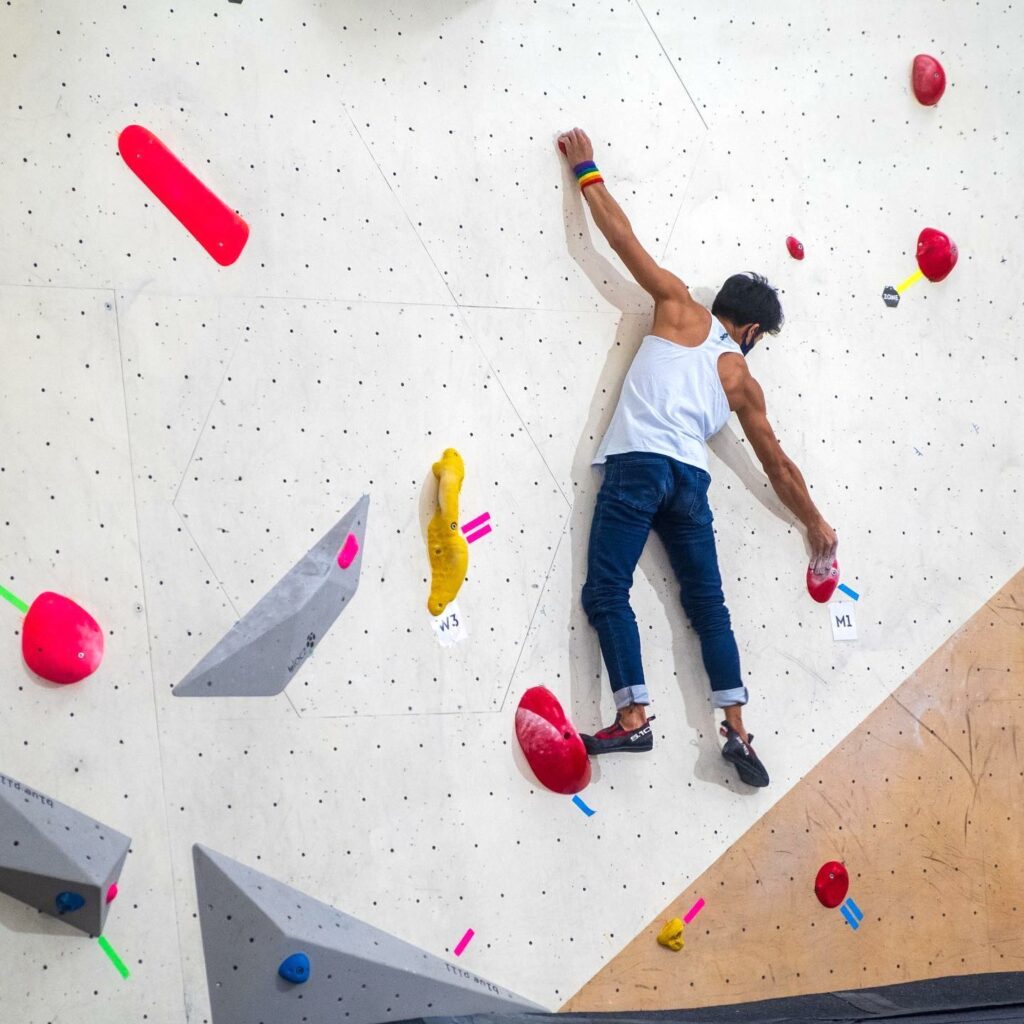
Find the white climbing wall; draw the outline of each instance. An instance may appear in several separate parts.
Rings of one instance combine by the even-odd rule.
[[[1022,465],[1019,327],[1022,9],[1003,3],[690,3],[467,0],[208,0],[10,0],[0,8],[0,583],[27,601],[50,589],[81,601],[107,630],[107,656],[96,675],[69,689],[42,684],[21,662],[18,611],[0,606],[0,770],[133,837],[106,934],[133,974],[124,982],[94,942],[0,895],[0,1016],[28,1024],[210,1020],[190,852],[198,841],[444,958],[474,928],[460,965],[554,1009],[780,797],[1020,566]],[[577,124],[595,141],[595,159],[643,244],[708,303],[726,275],[754,268],[780,287],[787,326],[750,356],[775,429],[839,536],[843,577],[857,592],[858,642],[835,644],[826,614],[804,592],[805,547],[732,423],[713,444],[711,491],[723,578],[753,700],[745,717],[774,780],[767,791],[746,791],[722,762],[695,635],[684,622],[663,551],[652,539],[633,588],[658,726],[653,756],[600,762],[585,797],[594,817],[534,785],[514,745],[513,708],[528,685],[551,687],[586,731],[611,718],[595,637],[578,606],[596,477],[588,467],[632,352],[650,327],[650,305],[591,222],[554,137]],[[364,491],[372,498],[359,593],[282,696],[264,700],[180,700],[169,691],[222,635]],[[116,136],[131,122],[149,127],[252,226],[238,263],[220,269],[120,160]],[[464,456],[463,519],[489,512],[494,532],[471,547],[470,575],[459,596],[470,639],[442,650],[430,628],[424,532],[433,497],[430,464],[450,445]],[[913,272],[917,233],[927,225],[949,232],[961,255],[945,283],[915,285],[891,311],[880,292]],[[915,53],[939,57],[951,83],[937,109],[919,107],[908,84]],[[786,235],[802,239],[808,258],[790,260]],[[744,893],[732,893],[728,911],[741,923]]]

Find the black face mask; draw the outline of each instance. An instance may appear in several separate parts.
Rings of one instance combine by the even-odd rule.
[[[745,358],[749,352],[757,343],[760,339],[761,334],[757,334],[753,339],[749,341],[745,339],[740,343],[741,352]],[[749,337],[750,333],[748,330],[747,337]]]

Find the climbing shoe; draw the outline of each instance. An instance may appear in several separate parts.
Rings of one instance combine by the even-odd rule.
[[[642,726],[632,730],[626,730],[622,726],[618,715],[614,724],[599,731],[593,735],[580,734],[588,754],[594,755],[620,751],[639,752],[650,752],[653,748],[653,733],[650,724],[656,716],[651,716]]]
[[[765,768],[755,753],[749,742],[745,743],[738,734],[727,722],[723,722],[719,733],[727,739],[721,751],[723,757],[735,766],[742,781],[753,787],[766,787],[769,783],[769,777]],[[753,734],[748,734],[748,740],[753,741]]]

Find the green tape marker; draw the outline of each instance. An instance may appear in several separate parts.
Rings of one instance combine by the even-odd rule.
[[[27,613],[29,606],[15,595],[2,586],[0,586],[0,595],[11,603],[23,613]]]
[[[115,951],[104,937],[100,936],[98,940],[99,945],[110,959],[123,978],[127,979],[130,973],[128,969]]]

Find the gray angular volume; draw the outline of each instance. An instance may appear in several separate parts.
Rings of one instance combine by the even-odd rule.
[[[369,501],[365,494],[323,538],[235,625],[173,690],[174,696],[271,696],[279,694],[346,606],[358,587]],[[354,561],[343,570],[337,562],[338,553],[350,532],[360,545]]]
[[[421,1017],[546,1011],[542,1008],[482,978],[324,904],[272,878],[197,844],[192,848],[213,1024],[375,1024]],[[278,967],[296,951],[309,956],[309,980],[297,986],[278,976]]]
[[[131,843],[129,837],[0,773],[0,891],[93,936],[101,935],[108,911],[106,896],[109,888],[118,878]]]

